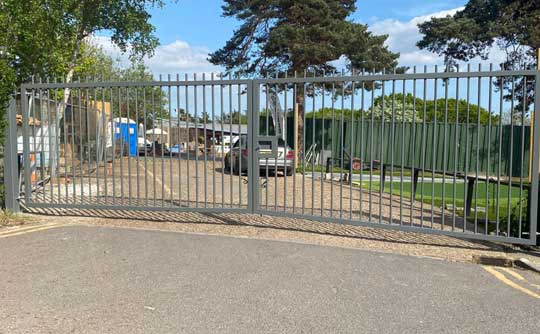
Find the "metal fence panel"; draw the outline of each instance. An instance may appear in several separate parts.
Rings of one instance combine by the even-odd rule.
[[[17,100],[21,115],[10,121],[10,175],[18,175],[14,162],[21,156],[23,178],[21,191],[9,194],[12,201],[20,196],[25,207],[256,213],[385,228],[527,244],[535,243],[538,213],[538,173],[540,126],[539,105],[535,98],[540,90],[537,71],[472,71],[465,71],[397,74],[376,73],[341,76],[278,75],[274,78],[247,80],[211,75],[161,78],[152,82],[95,82],[79,80],[69,83],[39,81],[22,85]],[[535,87],[534,97],[524,92],[533,82]],[[17,181],[11,187],[20,189]]]

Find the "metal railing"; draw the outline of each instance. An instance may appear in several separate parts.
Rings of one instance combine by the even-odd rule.
[[[17,160],[22,167],[22,189],[16,180],[7,185],[11,206],[17,206],[15,198],[28,207],[41,207],[258,213],[279,216],[527,244],[536,243],[540,129],[531,125],[540,123],[540,105],[535,98],[540,90],[537,71],[485,71],[447,72],[417,73],[416,68],[405,74],[367,74],[319,77],[278,75],[274,78],[248,80],[211,76],[177,78],[150,82],[112,82],[34,83],[22,85],[17,100],[10,107],[22,116],[11,117],[7,163],[14,180],[18,179]]]

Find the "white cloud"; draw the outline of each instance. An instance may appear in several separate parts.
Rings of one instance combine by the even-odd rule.
[[[177,40],[171,43],[158,46],[153,57],[145,57],[144,61],[147,66],[154,75],[164,74],[189,73],[202,73],[219,72],[219,68],[207,61],[209,50],[208,48],[199,46],[193,46],[184,41]],[[105,52],[113,57],[121,66],[127,66],[129,63],[128,53],[122,53],[121,50],[112,43],[109,37],[101,36],[92,36],[91,42],[103,48]]]
[[[386,44],[392,52],[400,52],[399,64],[406,66],[443,64],[443,59],[437,55],[428,51],[418,49],[416,43],[422,38],[417,25],[433,18],[446,17],[444,16],[453,15],[465,7],[460,7],[454,9],[436,12],[431,14],[416,17],[408,21],[401,21],[393,19],[382,20],[373,22],[369,27],[370,31],[376,34],[386,34],[388,37]],[[501,63],[505,57],[504,53],[498,49],[493,49],[491,52],[487,61],[482,60],[478,58],[471,60],[471,64],[491,62],[495,64]]]

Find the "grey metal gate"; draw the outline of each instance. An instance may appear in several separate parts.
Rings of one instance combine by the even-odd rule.
[[[118,82],[32,83],[23,85],[11,105],[7,165],[13,177],[7,185],[9,205],[16,209],[18,198],[25,207],[196,211],[252,213],[517,243],[535,244],[537,231],[540,128],[540,105],[535,98],[540,90],[538,71],[483,71],[480,67],[475,71],[419,73],[414,69],[405,74],[363,73],[353,75],[276,77],[252,80],[210,76],[177,78],[150,82]]]

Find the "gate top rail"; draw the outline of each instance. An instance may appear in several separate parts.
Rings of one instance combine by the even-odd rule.
[[[291,77],[243,79],[231,79],[227,78],[215,79],[160,80],[148,81],[96,81],[74,82],[66,83],[62,82],[48,83],[43,82],[35,83],[25,83],[21,85],[21,90],[42,89],[83,88],[136,87],[161,87],[180,86],[178,87],[191,86],[246,85],[250,83],[267,84],[285,84],[317,82],[349,82],[401,80],[424,79],[476,78],[481,77],[506,77],[529,76],[536,76],[540,75],[540,70],[499,70],[497,71],[474,71],[452,72],[429,72],[397,74],[377,74],[365,73],[361,75],[357,75],[314,77]]]

